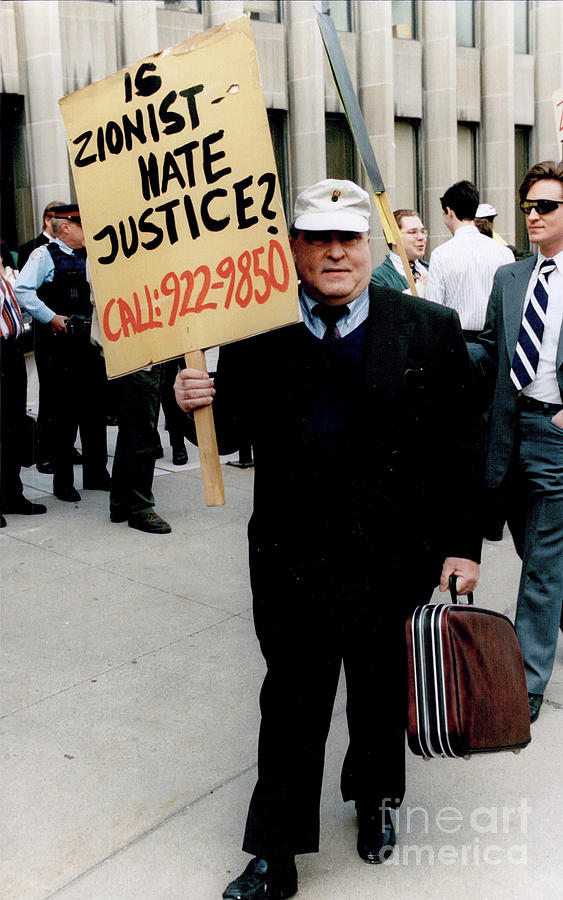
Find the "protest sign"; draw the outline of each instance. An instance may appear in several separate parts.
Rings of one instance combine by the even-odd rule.
[[[563,87],[553,92],[552,97],[554,110],[555,120],[556,135],[558,150],[558,156],[559,160],[563,160]]]
[[[159,53],[60,100],[87,247],[108,375],[114,377],[185,353],[225,343],[298,320],[297,281],[288,242],[278,180],[250,22],[246,15]]]

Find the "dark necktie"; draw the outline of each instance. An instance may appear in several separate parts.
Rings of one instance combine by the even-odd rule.
[[[521,390],[532,382],[536,374],[546,318],[546,313],[548,301],[548,278],[557,266],[552,259],[546,259],[541,263],[535,287],[526,307],[513,360],[510,376],[517,389]]]
[[[326,342],[331,342],[341,338],[341,334],[336,324],[340,319],[349,315],[350,311],[348,305],[329,306],[322,304],[318,304],[312,309],[313,314],[319,317],[326,327],[322,340]]]

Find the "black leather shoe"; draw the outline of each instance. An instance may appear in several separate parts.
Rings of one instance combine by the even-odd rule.
[[[380,864],[391,857],[396,840],[394,827],[389,810],[385,809],[382,816],[381,808],[371,806],[366,808],[356,806],[359,826],[357,848],[359,856],[369,864]]]
[[[69,502],[77,502],[81,501],[81,497],[77,490],[72,486],[67,486],[58,490],[54,490],[54,494],[59,500]]]
[[[297,892],[297,872],[294,860],[282,865],[271,865],[264,859],[254,858],[248,865],[239,877],[230,883],[222,894],[223,900],[253,900],[258,897],[262,900],[281,900],[294,896]]]
[[[543,701],[543,695],[528,693],[529,708],[530,716],[530,721],[531,723],[535,722],[538,718],[539,714]]]
[[[185,447],[181,447],[177,449],[173,448],[172,457],[173,464],[179,466],[187,464],[188,460],[188,455]]]
[[[128,522],[129,526],[148,533],[159,534],[166,534],[171,532],[171,526],[154,511],[149,511],[135,514],[129,517]]]
[[[38,472],[45,474],[53,474],[53,467],[50,461],[46,460],[42,461],[36,463],[36,468]]]
[[[22,495],[22,496],[11,501],[5,501],[3,504],[3,512],[8,514],[33,515],[43,514],[47,512],[47,508],[45,505],[33,503]]]

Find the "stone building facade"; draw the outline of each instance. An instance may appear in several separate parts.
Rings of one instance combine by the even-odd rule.
[[[476,0],[397,0],[183,0],[4,0],[0,5],[1,173],[2,235],[13,248],[38,231],[43,206],[51,199],[72,199],[74,195],[58,99],[129,64],[246,11],[251,15],[281,182],[288,210],[299,190],[322,177],[351,177],[366,183],[324,55],[315,11],[326,11],[333,17],[392,206],[419,207],[430,233],[430,249],[445,239],[439,197],[450,184],[463,177],[476,181],[483,199],[498,208],[497,228],[509,242],[525,247],[525,228],[515,202],[517,183],[530,163],[558,155],[552,93],[563,86],[563,3],[558,0]],[[374,261],[380,260],[386,247],[376,226],[373,240]]]

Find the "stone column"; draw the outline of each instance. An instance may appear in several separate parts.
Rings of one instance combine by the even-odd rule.
[[[59,14],[59,1],[47,0],[47,2],[20,2],[15,10],[21,21],[20,32],[22,36],[21,65],[24,72],[25,100],[26,138],[32,188],[32,197],[37,234],[42,225],[42,212],[48,202],[56,199],[69,202],[70,198],[70,176],[65,131],[57,100],[64,95]]]
[[[204,28],[207,29],[223,23],[226,21],[242,16],[244,12],[243,4],[242,0],[212,0],[208,0],[203,4],[204,24]]]
[[[552,98],[553,91],[563,86],[563,3],[552,0],[538,0],[533,6],[532,35],[536,36],[532,50],[535,54],[536,63],[535,130],[531,155],[531,164],[541,161],[558,158],[558,152]]]
[[[392,16],[390,2],[374,3],[359,2],[357,6],[359,53],[358,80],[358,97],[376,159],[387,191],[392,192],[395,184],[394,120],[393,62]]]
[[[118,32],[120,43],[120,66],[125,67],[133,64],[156,52],[160,49],[158,45],[157,12],[157,5],[153,0],[120,0],[115,6],[118,25]]]
[[[290,210],[298,193],[307,187],[326,176],[325,113],[324,90],[324,51],[313,3],[308,0],[288,0],[286,5],[289,109],[288,125],[289,161],[291,175],[292,195],[290,199]]]
[[[481,183],[483,187],[480,199],[495,206],[503,235],[510,243],[514,243],[514,194],[515,172],[514,128],[514,20],[512,3],[503,2],[488,2],[480,4],[482,45],[481,60],[482,107],[481,128]]]
[[[358,97],[371,143],[392,207],[395,182],[393,57],[391,2],[371,3],[359,2],[357,6],[358,54]],[[372,258],[379,262],[388,250],[374,204],[372,204],[371,242]],[[358,180],[371,195],[372,189],[361,163]]]
[[[423,42],[423,105],[424,111],[422,126],[425,149],[424,160],[424,208],[425,224],[429,231],[429,245],[427,254],[438,244],[443,242],[447,236],[443,223],[439,198],[457,178],[457,114],[456,91],[456,33],[455,4],[438,0],[426,0],[418,6],[421,11],[421,38]]]

